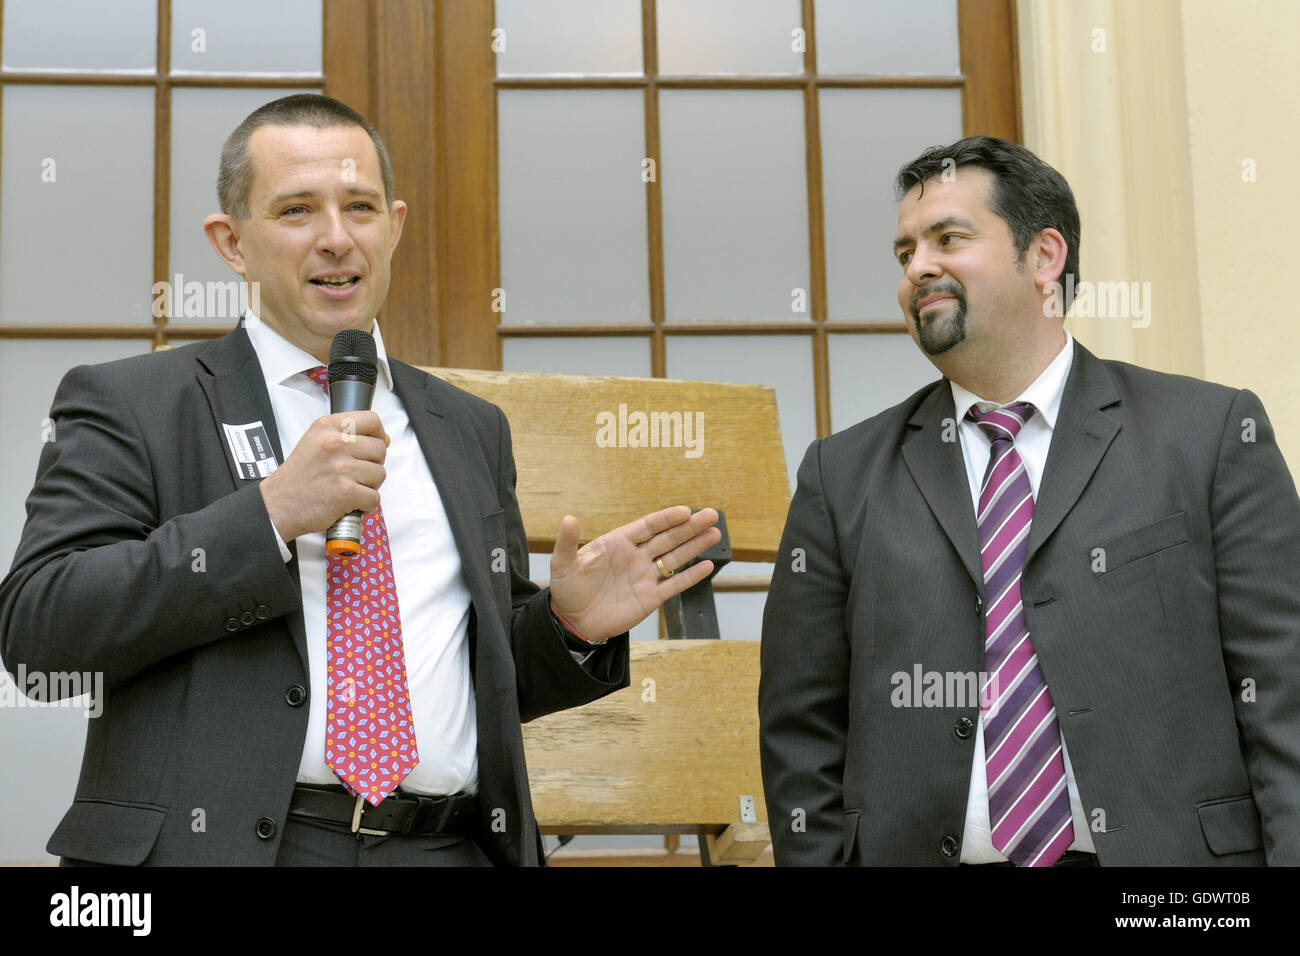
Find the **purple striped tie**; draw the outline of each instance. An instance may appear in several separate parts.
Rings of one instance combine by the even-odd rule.
[[[1034,411],[1033,405],[1021,402],[980,414],[973,405],[967,415],[991,440],[990,460],[981,487],[977,514],[985,585],[985,669],[988,674],[982,709],[992,844],[1018,866],[1053,866],[1074,840],[1060,733],[1053,702],[1044,680],[1028,630],[1021,600],[1020,584],[1034,507],[1031,483],[1013,441]]]

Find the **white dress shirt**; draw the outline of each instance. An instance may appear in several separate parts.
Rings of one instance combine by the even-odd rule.
[[[380,489],[383,514],[389,538],[419,763],[399,787],[402,792],[441,794],[476,791],[478,770],[475,699],[470,671],[467,635],[470,596],[462,575],[459,553],[436,485],[405,410],[394,393],[385,349],[376,320],[371,330],[376,342],[379,372],[372,404],[391,440],[384,464],[386,478]],[[296,542],[310,678],[308,728],[297,779],[300,784],[339,784],[324,758],[327,698],[326,661],[326,570],[324,531],[299,536]],[[283,453],[289,456],[310,424],[330,412],[328,395],[304,371],[323,363],[288,341],[250,312],[245,313],[245,327],[262,368]],[[281,539],[281,555],[287,562],[292,555]]]
[[[1028,402],[1034,405],[1035,413],[1025,424],[1015,440],[1015,447],[1023,462],[1036,500],[1065,386],[1073,360],[1073,340],[1067,329],[1065,346],[1033,383],[1023,390],[1013,403]],[[1004,861],[1006,857],[992,846],[982,719],[976,722],[975,750],[960,861],[964,863],[984,863]],[[966,413],[973,404],[983,413],[1000,405],[982,399],[956,383],[950,381],[973,507],[976,514],[984,472],[989,461],[991,442],[978,425],[965,419]],[[1074,841],[1068,849],[1095,852],[1086,815],[1083,810],[1068,754],[1062,739],[1062,751],[1073,819]]]

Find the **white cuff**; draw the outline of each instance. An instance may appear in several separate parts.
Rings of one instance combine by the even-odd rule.
[[[275,526],[273,521],[271,521],[272,527],[280,552],[283,562],[288,563],[292,558],[292,554]]]

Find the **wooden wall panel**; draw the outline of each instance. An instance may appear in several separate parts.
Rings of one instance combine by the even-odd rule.
[[[500,369],[501,359],[496,327],[500,314],[492,311],[493,290],[500,285],[497,191],[497,133],[496,92],[492,83],[496,67],[490,39],[494,21],[492,0],[446,0],[440,3],[439,68],[442,79],[441,94],[443,153],[440,165],[440,187],[443,199],[440,227],[444,281],[439,304],[443,320],[443,365],[469,368]]]
[[[326,78],[325,93],[349,105],[374,123],[376,118],[375,87],[372,76],[374,69],[374,49],[376,41],[374,15],[375,0],[327,0],[324,5],[323,42],[323,68]]]
[[[439,217],[437,135],[438,118],[437,101],[438,82],[435,5],[424,0],[377,0],[375,7],[375,47],[374,72],[376,91],[375,123],[385,139],[395,171],[398,197],[409,204],[401,241],[393,260],[393,279],[381,316],[386,347],[397,357],[414,365],[440,360],[443,313],[438,307],[442,271],[438,259],[438,223]]]
[[[1020,105],[1018,53],[1015,0],[960,0],[958,7],[961,70],[966,79],[963,101],[963,129],[965,135],[993,135],[1019,143],[1023,142]]]

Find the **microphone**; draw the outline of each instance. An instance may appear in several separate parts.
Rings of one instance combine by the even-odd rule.
[[[328,374],[328,387],[332,413],[370,410],[377,376],[377,350],[373,336],[368,332],[355,329],[344,329],[336,334],[332,341]],[[326,552],[328,556],[351,557],[360,553],[363,523],[363,512],[356,510],[340,518],[331,525],[326,534]]]

